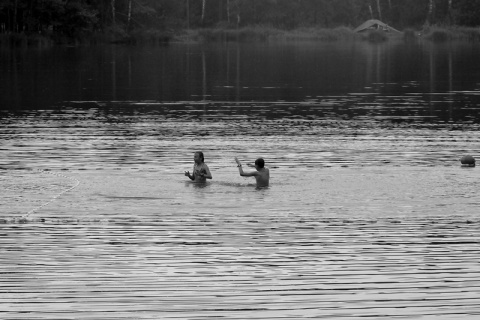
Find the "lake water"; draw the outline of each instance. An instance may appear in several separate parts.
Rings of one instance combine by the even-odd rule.
[[[350,319],[476,319],[480,316],[479,219],[478,169],[460,167],[459,157],[470,154],[476,157],[480,148],[480,44],[470,43],[389,42],[385,44],[342,43],[223,44],[219,45],[174,44],[163,47],[101,47],[0,50],[0,275],[0,319],[295,319],[299,318]],[[270,188],[257,190],[253,178],[240,178],[234,159],[237,155],[245,164],[263,156],[271,172]],[[193,168],[193,153],[201,149],[214,178],[205,185],[190,183],[183,173]]]

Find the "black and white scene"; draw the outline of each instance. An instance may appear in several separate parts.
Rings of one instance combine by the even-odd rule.
[[[480,319],[480,170],[474,165],[480,154],[480,0],[0,0],[0,320],[284,320],[308,319],[375,320],[406,319],[439,320]]]

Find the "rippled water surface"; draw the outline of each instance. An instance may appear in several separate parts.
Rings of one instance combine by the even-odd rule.
[[[388,69],[388,59],[399,59],[392,48],[356,48],[365,55],[348,67],[357,70],[357,81],[335,79],[332,89],[317,89],[303,61],[312,61],[317,49],[339,65],[352,53],[352,48],[287,48],[276,55],[264,48],[223,48],[164,48],[149,65],[170,67],[163,58],[176,56],[176,67],[190,70],[191,79],[179,81],[185,70],[166,72],[170,82],[143,69],[145,78],[167,83],[171,91],[160,99],[143,82],[122,87],[130,67],[132,80],[150,52],[124,53],[131,63],[114,66],[114,81],[104,81],[106,100],[84,75],[92,70],[87,63],[79,72],[76,64],[66,61],[73,76],[65,99],[41,99],[36,107],[30,98],[20,99],[13,94],[2,101],[10,105],[0,110],[0,248],[0,319],[296,319],[300,318],[381,319],[475,319],[480,316],[479,220],[478,169],[461,167],[458,159],[479,149],[478,82],[473,74],[462,77],[460,61],[471,50],[438,48],[435,58],[425,47],[414,51],[432,67],[425,78]],[[263,156],[271,172],[270,188],[256,190],[253,178],[240,178],[233,158],[237,156],[246,163]],[[301,75],[284,66],[285,77],[263,78],[260,83],[236,76],[244,67],[259,75],[291,56],[297,57],[290,67],[307,74],[302,83],[287,80]],[[205,185],[192,183],[182,174],[193,167],[193,152],[202,150],[214,177]],[[8,69],[12,79],[26,79],[17,63]],[[376,68],[374,73],[359,71],[365,62]],[[96,72],[112,73],[111,55],[104,68]],[[75,90],[84,86],[86,98],[80,100]],[[335,74],[325,65],[319,64],[326,77]],[[215,56],[230,60],[212,67]],[[18,56],[22,63],[31,63],[28,56]],[[130,89],[131,97],[118,99]],[[268,56],[275,62],[265,67]]]

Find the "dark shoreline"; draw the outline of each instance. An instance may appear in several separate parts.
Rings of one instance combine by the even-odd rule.
[[[379,30],[370,30],[366,32],[356,33],[350,27],[341,27],[332,29],[318,28],[300,28],[292,30],[285,30],[260,26],[252,26],[237,29],[219,28],[185,29],[172,31],[148,30],[133,32],[128,34],[122,33],[103,32],[95,33],[79,38],[71,38],[59,36],[55,34],[41,34],[7,33],[0,34],[0,47],[48,47],[58,45],[68,45],[72,46],[106,44],[143,45],[151,44],[156,45],[164,45],[171,42],[190,43],[221,42],[271,42],[294,41],[321,41],[326,42],[346,40],[350,41],[355,40],[374,42],[384,42],[390,39],[398,39],[411,40],[424,39],[436,42],[442,42],[458,40],[480,41],[480,28],[462,27],[455,26],[446,28],[434,26],[422,30],[406,29],[401,32],[386,32]]]

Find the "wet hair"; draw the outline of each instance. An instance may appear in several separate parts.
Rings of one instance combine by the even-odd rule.
[[[257,160],[256,158],[255,165],[256,165],[260,168],[264,168],[265,163],[263,158],[258,158]]]
[[[204,156],[203,152],[199,151],[195,152],[198,154],[199,154],[200,158],[201,158],[201,162],[204,162]]]

